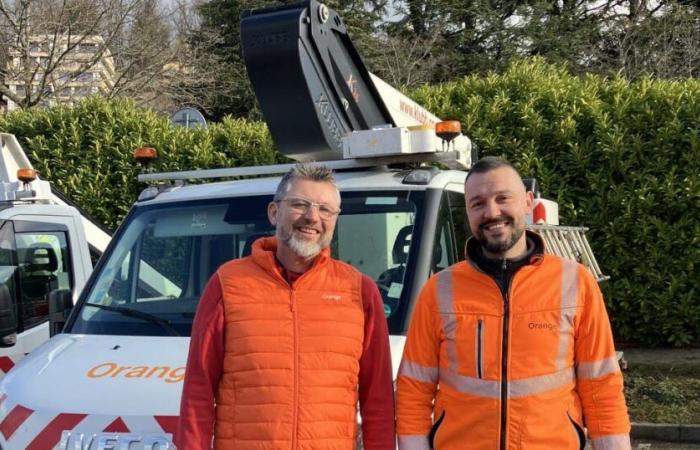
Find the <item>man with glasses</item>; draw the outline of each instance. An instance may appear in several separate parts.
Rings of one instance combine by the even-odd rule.
[[[177,447],[184,450],[211,449],[355,449],[357,437],[357,404],[359,399],[362,422],[363,441],[365,450],[389,450],[395,447],[393,389],[388,333],[380,293],[372,280],[349,265],[331,258],[329,249],[340,208],[340,196],[330,169],[321,166],[297,165],[282,178],[273,200],[268,206],[268,218],[276,228],[276,236],[256,240],[250,257],[230,261],[219,268],[206,287],[195,316],[181,404],[180,423],[176,438]]]

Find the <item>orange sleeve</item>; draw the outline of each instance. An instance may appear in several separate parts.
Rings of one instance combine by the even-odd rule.
[[[214,423],[215,419],[215,397],[223,368],[224,346],[224,315],[221,284],[216,272],[209,281],[202,295],[194,318],[180,408],[179,426],[175,438],[175,444],[178,449],[208,450],[213,448]]]
[[[623,391],[623,377],[619,367],[614,346],[612,331],[602,295],[597,284],[585,268],[579,265],[579,287],[581,291],[582,311],[576,331],[575,340],[575,359],[577,379],[577,390],[582,402],[584,417],[594,448],[609,448],[624,449],[629,448],[630,423]]]
[[[395,416],[393,379],[388,328],[384,313],[382,297],[374,281],[364,274],[362,280],[362,296],[365,319],[364,347],[360,362],[359,385],[359,397],[362,422],[362,431],[364,450],[395,450]]]
[[[402,442],[409,443],[412,448],[416,447],[415,441],[420,439],[422,447],[423,436],[427,447],[427,437],[432,425],[433,402],[437,388],[440,346],[442,338],[442,326],[438,316],[435,298],[435,282],[432,278],[422,290],[413,313],[411,320],[397,382],[397,414],[399,441],[399,449]]]

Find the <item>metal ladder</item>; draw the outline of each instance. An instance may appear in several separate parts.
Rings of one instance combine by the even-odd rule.
[[[603,275],[585,235],[588,228],[584,227],[561,226],[547,225],[527,225],[528,229],[537,233],[544,239],[546,252],[579,262],[585,266],[598,282],[606,280],[611,277]]]

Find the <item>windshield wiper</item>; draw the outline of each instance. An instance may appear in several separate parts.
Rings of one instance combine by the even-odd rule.
[[[141,319],[159,325],[171,336],[181,336],[169,321],[163,319],[155,315],[141,311],[119,306],[114,306],[87,302],[83,305],[94,307],[126,316]]]

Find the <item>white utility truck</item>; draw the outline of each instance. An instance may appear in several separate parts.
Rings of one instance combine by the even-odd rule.
[[[115,235],[61,331],[27,357],[0,383],[0,445],[4,449],[48,450],[143,449],[172,450],[193,317],[204,285],[221,263],[248,255],[254,240],[275,233],[267,219],[266,208],[287,165],[270,166],[140,175],[140,181],[150,182]],[[367,72],[348,37],[341,19],[324,5],[312,0],[301,4],[249,12],[241,21],[242,44],[248,70],[264,115],[278,149],[295,160],[318,161],[336,169],[343,207],[331,246],[333,256],[349,263],[376,280],[384,300],[384,310],[390,330],[394,370],[398,368],[406,331],[417,294],[429,276],[462,259],[468,233],[463,194],[465,175],[471,161],[470,142],[452,122],[445,123]],[[599,279],[600,274],[581,229],[541,225],[557,253],[583,260]],[[59,328],[62,309],[70,305],[55,292],[51,306]],[[186,179],[244,177],[244,179],[188,185]],[[420,165],[437,161],[453,170]]]
[[[85,284],[92,270],[93,264],[105,249],[110,238],[109,234],[97,226],[84,213],[68,203],[65,197],[53,191],[49,183],[38,178],[31,164],[14,135],[0,133],[0,331],[0,377],[4,376],[18,361],[40,344],[49,339],[49,293],[57,288],[71,292],[71,304]]]

